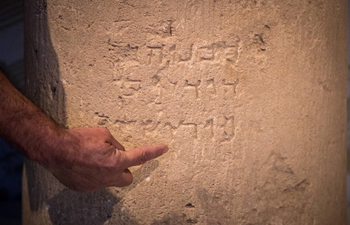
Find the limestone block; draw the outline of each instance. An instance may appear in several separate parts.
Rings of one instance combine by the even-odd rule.
[[[345,136],[346,124],[346,0],[291,1],[269,0],[198,1],[118,0],[93,1],[67,0],[56,1],[30,0],[26,2],[26,36],[27,94],[59,123],[68,127],[91,126],[107,127],[117,139],[129,149],[141,145],[163,142],[170,146],[170,151],[158,159],[134,168],[135,183],[125,188],[112,188],[87,194],[78,194],[64,188],[49,174],[33,163],[27,162],[24,183],[24,224],[152,224],[206,224],[210,225],[219,224],[346,224],[345,180],[346,166]]]

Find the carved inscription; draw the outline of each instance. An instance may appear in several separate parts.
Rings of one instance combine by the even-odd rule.
[[[149,64],[160,64],[162,62],[163,58],[163,47],[161,46],[147,46],[148,50],[148,60]]]
[[[122,107],[125,111],[124,119],[114,119],[114,125],[119,127],[128,126],[135,126],[140,127],[146,137],[161,134],[172,139],[191,140],[200,140],[209,139],[220,143],[233,142],[236,132],[234,110],[235,99],[239,78],[229,74],[223,74],[223,66],[235,66],[239,58],[239,40],[232,43],[222,41],[208,44],[184,43],[155,43],[142,46],[133,46],[129,44],[110,43],[110,54],[121,54],[114,58],[121,75],[116,84],[120,98],[124,99]],[[131,101],[141,106],[148,112],[136,111],[127,103]]]
[[[219,42],[208,45],[198,46],[194,44],[180,45],[173,44],[169,45],[165,45],[161,47],[157,47],[149,48],[149,57],[150,55],[149,63],[156,62],[160,64],[167,62],[171,64],[191,62],[198,62],[205,61],[219,63],[225,63],[234,64],[237,62],[239,55],[239,45],[229,45],[225,42]],[[157,53],[154,52],[157,51]]]
[[[222,143],[229,142],[233,140],[235,136],[235,130],[234,117],[218,116],[218,117],[207,119],[209,120],[198,122],[184,122],[182,119],[178,124],[174,124],[170,122],[152,121],[154,120],[149,119],[145,121],[131,121],[117,120],[113,123],[116,124],[120,127],[126,125],[134,124],[141,127],[147,136],[155,136],[160,133],[161,130],[168,130],[171,138],[177,137],[181,138],[182,137],[192,139],[211,140],[215,140]]]
[[[224,41],[201,45],[192,43],[186,44],[171,43],[163,44],[150,44],[143,46],[135,46],[128,43],[122,43],[109,41],[109,50],[112,57],[116,62],[125,61],[123,62],[132,61],[136,61],[142,64],[157,65],[163,65],[168,62],[168,63],[173,64],[191,62],[199,62],[203,61],[221,63],[236,64],[240,54],[240,43],[238,38],[232,45]]]
[[[134,118],[142,118],[142,111],[132,117],[133,108],[129,108],[128,103],[123,106],[130,115],[128,119],[123,120],[117,119],[113,122],[120,127],[133,124],[141,128],[146,136],[155,136],[159,133],[164,134],[164,130],[168,131],[169,138],[173,139],[181,136],[195,140],[198,139],[210,139],[221,143],[230,142],[234,139],[236,131],[234,113],[234,100],[236,93],[236,88],[239,83],[238,79],[233,82],[228,82],[224,79],[220,80],[214,78],[206,80],[197,80],[197,82],[191,82],[187,80],[173,84],[164,79],[160,79],[151,90],[155,95],[150,98],[150,92],[145,91],[147,95],[147,103],[154,112],[153,117],[146,117],[142,119],[131,119]],[[122,93],[127,97],[134,96],[136,92],[139,99],[143,96],[141,81],[128,81],[123,84]],[[225,99],[225,101],[221,101],[217,104],[218,98]],[[172,105],[172,101],[181,103]]]
[[[214,60],[214,58],[215,58],[213,45],[209,46],[205,46],[201,47],[198,49],[199,57],[200,60]]]
[[[183,62],[190,61],[192,59],[193,45],[194,44],[191,44],[182,49],[181,47],[180,50],[177,54],[178,54],[177,57],[176,56],[178,62]],[[176,45],[173,46],[176,48]]]

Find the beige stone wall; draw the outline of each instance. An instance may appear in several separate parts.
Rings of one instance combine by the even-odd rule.
[[[26,168],[27,176],[24,180],[24,224],[190,224],[346,224],[345,182],[346,168],[345,136],[346,132],[346,0],[291,1],[271,0],[195,1],[132,1],[81,1],[77,0],[47,1],[30,0],[26,6],[26,38],[27,94],[58,122],[68,127],[101,126],[109,128],[114,136],[128,148],[154,143],[163,142],[170,146],[170,151],[160,158],[134,169],[135,183],[128,188],[113,188],[83,195],[67,190],[38,166],[28,162]]]

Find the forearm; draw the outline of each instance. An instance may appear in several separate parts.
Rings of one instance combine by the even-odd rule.
[[[139,165],[147,161],[155,158],[165,153],[168,149],[166,145],[161,145],[147,146],[127,151],[111,134],[106,128],[91,128],[65,129],[61,128],[49,118],[39,109],[19,92],[15,89],[0,71],[0,136],[15,145],[20,150],[30,159],[36,161],[47,169],[59,180],[69,188],[80,191],[89,191],[111,186],[125,186],[131,184],[133,178],[131,173],[127,168],[131,166]]]
[[[41,162],[45,161],[45,158],[48,157],[47,151],[52,151],[59,144],[63,129],[60,128],[39,109],[16,89],[14,88],[1,71],[0,72],[0,136],[17,147],[20,150],[30,159]]]

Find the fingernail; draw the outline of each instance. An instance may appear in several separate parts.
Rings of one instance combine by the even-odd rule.
[[[164,153],[168,152],[169,148],[167,147],[165,147],[163,153]]]

